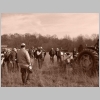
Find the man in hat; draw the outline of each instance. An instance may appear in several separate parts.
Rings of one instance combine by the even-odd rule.
[[[31,66],[31,62],[30,57],[28,51],[24,48],[26,47],[25,43],[23,43],[21,44],[21,48],[17,53],[17,57],[18,65],[19,65],[21,69],[22,79],[23,84],[26,84],[28,82],[26,81],[30,79],[30,73],[29,66]]]

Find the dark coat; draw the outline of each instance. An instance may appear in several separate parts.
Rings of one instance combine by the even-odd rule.
[[[49,53],[50,56],[52,57],[56,54],[54,50],[50,50]]]
[[[13,51],[12,51],[9,56],[9,60],[11,61],[15,61],[17,58],[17,52]]]
[[[56,51],[56,55],[57,57],[61,57],[61,51],[59,50],[60,51]]]

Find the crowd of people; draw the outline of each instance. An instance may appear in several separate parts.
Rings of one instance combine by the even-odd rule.
[[[26,84],[29,79],[30,79],[30,75],[32,72],[32,68],[31,59],[39,61],[38,62],[38,66],[40,70],[42,66],[42,63],[44,60],[47,52],[42,48],[44,47],[40,47],[36,48],[32,47],[28,49],[26,49],[26,46],[24,42],[23,44],[22,42],[21,47],[20,49],[13,48],[12,50],[8,49],[4,49],[1,54],[2,64],[1,62],[2,69],[5,65],[7,68],[7,72],[11,73],[12,72],[20,71],[23,74],[21,75],[23,84]],[[62,49],[56,48],[56,50],[53,49],[55,48],[51,48],[50,52],[49,50],[50,62],[53,63],[54,63],[54,56],[58,57],[57,58],[57,62],[62,62],[60,61],[64,60],[64,51],[63,53]],[[68,52],[67,57],[68,57],[70,55]]]
[[[12,50],[10,49],[4,49],[1,53],[1,66],[2,70],[6,65],[7,72],[9,73],[19,71],[17,72],[21,72],[21,75],[23,84],[26,84],[29,79],[30,81],[30,75],[32,72],[32,66],[31,59],[33,60],[37,60],[39,69],[43,68],[42,67],[42,63],[44,60],[47,53],[46,50],[43,49],[43,47],[40,47],[36,48],[32,47],[28,49],[26,49],[26,45],[27,44],[23,43],[22,42],[21,47],[20,49],[13,48]],[[61,49],[57,48],[56,49],[52,48],[51,49],[48,54],[49,54],[50,58],[50,61],[53,65],[55,60],[54,58],[56,55],[57,60],[57,63],[61,62],[66,59],[63,58],[66,57],[67,63],[67,64],[71,63],[72,60],[76,58],[77,54],[78,53],[82,51],[83,50],[83,46],[81,45],[80,45],[77,52],[76,48],[75,47],[72,53],[68,52],[64,52],[62,49],[61,47]],[[95,45],[95,47],[98,51],[99,50],[99,39]]]

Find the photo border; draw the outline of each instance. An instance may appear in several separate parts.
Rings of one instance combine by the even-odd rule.
[[[100,6],[99,8],[100,3],[99,0],[98,1],[94,0],[34,0],[26,0],[28,1],[22,0],[15,0],[17,1],[11,0],[4,0],[0,1],[0,11],[1,13],[100,13]],[[99,97],[100,99],[100,91],[99,87],[1,87],[0,90],[0,99],[3,100],[12,100],[16,99],[17,100],[22,99],[27,100],[31,99],[36,100],[40,99],[47,100],[71,100],[69,99],[78,100],[98,100]],[[99,18],[100,18],[100,14],[99,14]],[[100,83],[99,81],[99,85],[100,87]],[[100,24],[100,19],[99,21]],[[100,28],[99,31],[100,33]],[[0,71],[1,73],[1,68]],[[1,14],[0,16],[1,18]],[[1,80],[1,76],[0,79]],[[99,71],[100,73],[100,70]],[[1,82],[0,83],[1,85]]]

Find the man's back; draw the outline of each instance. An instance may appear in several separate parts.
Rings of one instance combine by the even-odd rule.
[[[17,52],[17,57],[18,63],[26,64],[30,64],[30,57],[28,53],[29,52],[24,49],[22,49]]]

